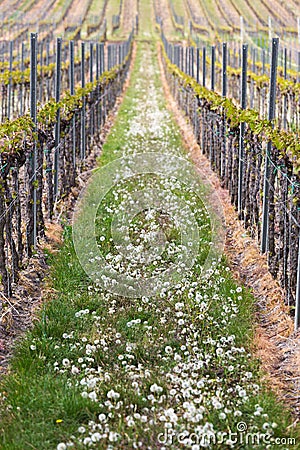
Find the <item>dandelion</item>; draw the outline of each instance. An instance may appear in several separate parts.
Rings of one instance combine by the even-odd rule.
[[[100,441],[102,437],[100,433],[98,432],[94,433],[91,436],[92,443],[93,442],[98,442]]]
[[[112,389],[113,390],[108,391],[107,396],[107,398],[111,399],[116,400],[120,398],[120,394]]]
[[[79,368],[73,365],[71,371],[71,373],[76,375],[77,374],[80,372]]]
[[[212,400],[212,404],[215,409],[221,409],[222,407],[222,403],[215,397],[213,397]]]
[[[97,399],[97,395],[95,391],[93,391],[89,393],[88,396],[92,401],[96,401]]]
[[[238,393],[240,397],[245,398],[247,395],[246,391],[244,389],[240,389]]]
[[[180,302],[177,302],[175,305],[175,310],[180,310],[184,307],[184,303]]]
[[[66,450],[67,448],[66,444],[61,442],[61,444],[60,442],[57,446],[57,450]]]
[[[109,434],[109,441],[111,442],[115,442],[119,439],[120,435],[118,433],[110,431]]]
[[[98,418],[100,422],[105,422],[106,418],[105,414],[101,413],[98,417]],[[102,404],[101,406],[103,406]]]
[[[155,383],[152,386],[151,384],[150,391],[153,393],[161,393],[163,390],[163,388],[159,386]]]
[[[126,421],[128,426],[131,427],[133,427],[135,424],[134,420],[132,416],[129,416],[125,418]]]
[[[216,355],[218,356],[222,356],[224,352],[223,353],[223,349],[219,347],[219,348],[216,349]]]

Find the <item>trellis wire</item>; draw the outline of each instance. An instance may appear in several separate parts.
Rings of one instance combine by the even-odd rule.
[[[269,270],[273,277],[277,279],[285,292],[285,301],[291,308],[295,308],[295,330],[300,326],[300,250],[299,246],[300,226],[300,180],[298,174],[294,172],[292,162],[287,155],[283,156],[272,142],[266,143],[261,135],[254,133],[245,122],[244,127],[244,142],[243,155],[240,154],[241,127],[232,126],[226,119],[226,136],[224,136],[224,117],[223,112],[212,109],[207,101],[200,101],[191,87],[186,86],[184,79],[172,73],[167,69],[165,60],[165,68],[168,82],[177,101],[189,117],[193,126],[195,135],[204,153],[209,159],[212,167],[219,175],[223,184],[229,191],[232,202],[239,211],[242,219],[251,236],[256,238],[260,242],[267,237],[267,255]],[[273,94],[275,90],[274,85],[270,89],[271,95],[269,106],[269,120],[274,119],[274,99]],[[273,59],[271,82],[274,83],[276,73],[276,47]],[[267,186],[268,192],[267,202],[262,200],[261,195],[264,191],[264,185]],[[245,88],[241,87],[242,106],[246,107],[245,100]],[[246,55],[244,55],[244,77],[243,84],[245,84],[246,62]],[[162,39],[167,53],[168,43],[162,33]],[[278,41],[274,38],[273,43],[274,47],[278,46]],[[266,220],[261,222],[264,214]],[[262,151],[266,145],[266,152]]]
[[[128,70],[131,44],[133,34],[131,33],[129,40],[117,46],[121,56],[121,65],[118,72],[114,78],[110,80],[99,81],[93,90],[88,96],[89,101],[79,109],[74,111],[71,118],[60,123],[60,141],[53,139],[55,127],[55,123],[36,123],[36,77],[34,69],[31,75],[32,102],[31,111],[36,133],[31,136],[24,136],[23,151],[11,152],[2,151],[1,156],[0,167],[1,173],[0,210],[3,211],[0,216],[0,271],[4,296],[12,295],[20,269],[26,258],[30,257],[34,248],[34,242],[38,243],[39,237],[44,235],[44,223],[46,219],[51,219],[54,206],[63,198],[67,197],[77,182],[77,175],[82,171],[86,170],[86,159],[82,159],[80,144],[84,130],[89,139],[98,139],[100,129],[120,92]],[[32,65],[36,59],[37,48],[36,44],[37,38],[36,34],[32,34]],[[85,157],[91,157],[92,145],[87,145]],[[85,129],[83,130],[81,110],[85,107]],[[58,188],[56,199],[54,195],[54,185],[57,179]],[[57,158],[59,163],[55,172],[54,168],[54,162]],[[27,232],[24,235],[24,226]],[[101,67],[104,68],[104,60]],[[71,89],[74,90],[74,82]]]
[[[287,48],[282,53],[282,67],[279,67],[281,77],[286,79],[288,83],[286,84],[281,81],[277,86],[276,111],[276,119],[279,126],[285,130],[295,132],[300,135],[300,107],[297,82],[299,82],[300,76],[300,56],[296,72],[289,73],[288,67],[290,64],[289,56],[290,52]],[[249,52],[252,58],[250,69],[248,73],[249,95],[249,107],[258,111],[261,118],[267,119],[268,113],[266,106],[269,89],[269,83],[267,79],[262,77],[269,70],[266,66],[266,48],[258,54],[257,48],[249,47]],[[228,58],[231,54],[230,63],[227,64],[230,69],[227,73],[227,96],[239,103],[241,102],[240,93],[240,87],[241,52],[239,49],[237,58],[235,45],[231,42],[231,47],[228,46]],[[222,63],[215,63],[217,58],[221,59],[222,55],[222,46],[217,46],[210,58],[206,58],[207,66],[211,66],[210,74],[212,90],[216,90],[222,93]],[[181,46],[181,50],[188,52],[187,47]],[[203,58],[203,46],[200,51]],[[198,46],[202,43],[198,40],[197,44]]]

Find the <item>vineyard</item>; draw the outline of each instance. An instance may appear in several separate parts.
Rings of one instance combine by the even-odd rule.
[[[3,0],[1,5],[0,50],[0,450],[133,449],[300,449],[300,170],[300,2],[296,0],[68,0]]]

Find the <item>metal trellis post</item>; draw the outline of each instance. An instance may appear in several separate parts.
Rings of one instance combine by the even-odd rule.
[[[206,47],[203,47],[202,62],[202,84],[204,88],[206,84]]]
[[[215,46],[212,46],[211,49],[211,90],[214,91],[215,89]]]
[[[86,143],[85,122],[85,112],[86,102],[84,94],[82,97],[81,124],[81,159],[85,158]],[[81,44],[81,87],[84,88],[85,86],[85,44],[83,41]]]
[[[36,95],[37,75],[37,33],[31,33],[30,58],[30,113],[34,126],[34,131],[36,131],[37,123],[37,99]],[[34,249],[36,249],[37,241],[37,185],[36,187],[37,179],[37,147],[36,140],[34,140],[34,146],[32,154],[32,164],[33,176],[32,178],[33,188],[33,245]]]
[[[9,120],[11,117],[11,108],[12,88],[12,76],[13,56],[13,41],[10,41],[9,44],[9,75],[8,94],[8,103],[7,116]]]
[[[241,216],[242,206],[242,197],[243,175],[243,171],[244,149],[244,143],[245,123],[241,122],[240,126],[239,147],[239,169],[238,176],[238,212]],[[247,61],[248,45],[243,43],[242,48],[242,67],[241,90],[241,108],[245,109],[247,105]]]
[[[197,66],[196,73],[196,79],[197,83],[199,83],[199,79],[200,65],[200,50],[201,49],[197,48],[196,53],[196,68]]]
[[[299,235],[298,250],[298,258],[297,277],[297,286],[296,290],[295,307],[295,317],[294,324],[295,332],[300,326],[300,230],[298,230]]]
[[[74,42],[72,39],[69,43],[70,64],[69,68],[70,72],[69,71],[70,83],[70,94],[73,95],[75,94],[75,78],[74,57]],[[76,128],[75,130],[76,124],[76,119],[75,114],[73,114],[72,121],[72,147],[73,163],[73,167],[76,168]]]
[[[264,183],[263,192],[263,204],[262,227],[261,250],[264,254],[267,250],[268,226],[269,204],[269,184],[270,164],[269,160],[272,147],[271,141],[269,141],[266,146],[265,161]],[[271,69],[270,78],[269,105],[268,116],[268,120],[272,121],[275,116],[276,92],[277,65],[278,61],[278,56],[279,38],[273,38],[272,41]]]
[[[60,151],[59,147],[60,143],[60,108],[58,108],[57,111],[55,129],[55,143],[54,166],[54,196],[56,200],[58,194],[59,174],[59,161]],[[61,70],[61,54],[62,38],[57,38],[56,55],[56,67],[55,90],[55,99],[56,103],[59,103],[60,99]]]

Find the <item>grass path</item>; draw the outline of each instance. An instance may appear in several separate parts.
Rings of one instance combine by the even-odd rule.
[[[82,269],[73,246],[71,227],[65,227],[63,246],[58,254],[48,256],[52,268],[49,283],[53,291],[50,301],[45,303],[38,321],[19,346],[9,374],[1,383],[2,410],[0,422],[0,448],[7,450],[89,448],[104,449],[181,449],[272,448],[277,438],[276,449],[300,448],[286,441],[291,438],[291,419],[267,388],[262,385],[258,363],[251,355],[253,299],[244,288],[236,285],[224,260],[211,260],[210,270],[203,272],[203,264],[210,251],[212,219],[199,196],[184,183],[184,177],[173,177],[173,163],[186,160],[180,133],[165,103],[149,16],[147,0],[141,2],[143,13],[141,27],[146,32],[147,41],[140,40],[129,87],[99,161],[98,173],[103,177],[108,163],[125,162],[130,170],[140,154],[155,153],[157,164],[150,173],[140,173],[122,179],[124,164],[116,175],[115,184],[97,209],[96,226],[97,242],[110,266],[138,283],[148,276],[159,278],[163,269],[177,261],[186,250],[179,227],[189,225],[190,216],[184,223],[180,214],[184,202],[189,206],[198,229],[197,254],[193,265],[186,273],[184,264],[179,265],[174,279],[162,283],[155,295],[121,296],[105,290],[100,283],[92,282]],[[127,232],[128,253],[120,253],[121,245],[113,234],[113,216],[135,207],[137,195],[146,185],[165,196],[159,203],[171,205],[175,196],[180,199],[171,211],[176,219],[152,207],[142,209],[132,217]],[[160,176],[163,164],[170,163],[168,175]],[[162,241],[163,245],[159,253],[152,252]],[[207,188],[201,190],[204,197]]]

